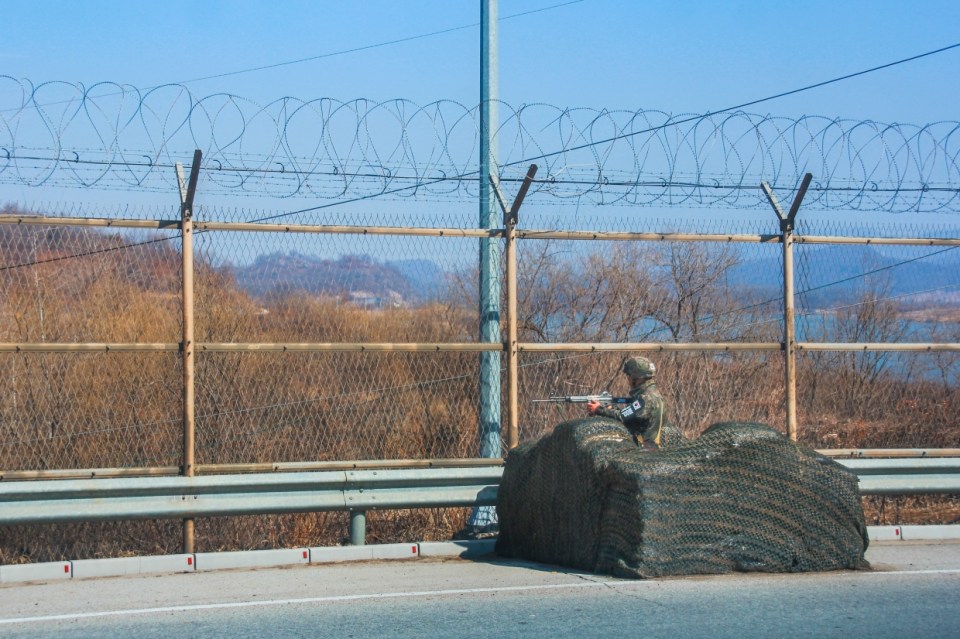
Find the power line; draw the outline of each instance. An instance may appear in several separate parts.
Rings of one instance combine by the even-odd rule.
[[[254,72],[313,61],[408,42],[467,29],[479,26],[479,22],[468,24],[382,42],[317,55],[298,59],[200,77],[182,81],[172,84],[184,84]],[[547,11],[582,2],[585,0],[571,0],[566,2],[510,15],[499,18],[500,22],[516,18]]]
[[[238,70],[203,76],[181,81],[147,87],[141,90],[147,92],[167,86],[173,86],[238,75],[287,66],[334,57],[427,38],[472,28],[479,26],[479,22],[468,24],[402,38],[330,52],[313,56]],[[569,1],[505,16],[498,18],[500,22],[552,10],[579,3],[586,0],[569,0]],[[71,99],[44,103],[41,107],[71,103]],[[95,97],[104,97],[123,94],[122,92],[108,92]],[[16,111],[16,109],[9,109],[6,111]]]
[[[698,116],[694,116],[643,130],[627,133],[569,148],[532,157],[504,165],[509,166],[520,164],[526,164],[538,159],[542,159],[568,152],[575,151],[655,131],[736,110],[821,87],[899,65],[960,47],[960,42],[951,45],[878,66],[784,92],[706,113]]]
[[[593,147],[623,139],[658,131],[683,124],[708,118],[713,116],[810,90],[927,57],[954,49],[960,48],[960,42],[951,45],[874,67],[788,91],[709,112],[705,114],[668,122],[664,124],[614,136],[580,145],[538,155],[501,165],[505,167],[528,164],[536,160],[549,158],[566,153]],[[441,181],[463,179],[480,174],[478,170],[463,173],[457,176],[434,179],[379,193],[294,211],[270,217],[271,219],[329,208],[341,204],[346,204],[431,185]]]
[[[35,261],[9,265],[0,266],[0,271],[4,271],[27,267],[29,267],[77,258],[85,257],[133,248],[157,243],[168,242],[180,235],[168,236],[170,237],[156,238],[134,243],[83,252],[81,253],[59,256]]]
[[[901,294],[861,301],[848,304],[818,309],[801,311],[797,313],[797,318],[805,318],[857,307],[871,303],[891,301],[957,288],[960,284],[951,284],[924,290],[907,292]],[[739,313],[758,306],[780,301],[779,297],[767,301],[701,318],[705,321],[711,321],[735,313]],[[781,316],[760,319],[744,324],[737,324],[737,328],[744,329],[768,324],[779,323],[784,320]],[[668,327],[660,327],[650,332],[651,335],[665,331]]]
[[[820,285],[803,289],[795,293],[799,296],[859,279],[914,262],[939,255],[957,248],[955,245],[943,249],[881,267]],[[772,298],[701,318],[705,322],[711,322],[727,316],[737,314],[774,303],[782,301],[781,297]],[[908,293],[884,299],[895,299],[915,294],[920,294],[955,287],[960,285],[950,285],[934,289],[912,293]],[[747,325],[752,326],[781,320],[781,317],[765,320],[758,320]],[[665,331],[668,327],[660,327],[650,332],[651,335]],[[854,303],[837,309],[856,306],[863,303]],[[808,315],[814,312],[804,312],[800,315]],[[823,309],[824,312],[836,309]]]
[[[892,264],[884,266],[878,268],[822,285],[808,288],[798,292],[798,295],[810,293],[815,291],[845,283],[895,268],[930,257],[933,257],[955,249],[958,246],[951,246],[940,250]]]
[[[807,316],[838,311],[865,305],[869,303],[884,302],[891,301],[953,289],[960,287],[960,284],[949,284],[934,288],[918,291],[914,291],[878,298],[842,305],[830,307],[813,311],[805,311],[800,314],[803,316]]]

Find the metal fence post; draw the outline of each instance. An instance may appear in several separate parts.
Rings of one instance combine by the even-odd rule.
[[[507,372],[508,418],[506,444],[508,449],[514,448],[518,443],[518,413],[519,409],[518,394],[518,374],[519,364],[517,314],[517,291],[516,210],[504,212],[505,242],[507,322],[507,339],[505,344],[508,359]]]
[[[529,189],[537,170],[537,165],[531,164],[511,208],[506,209],[502,194],[496,189],[497,196],[504,209],[506,268],[506,283],[508,336],[506,346],[508,354],[508,411],[507,446],[510,450],[518,445],[519,413],[519,359],[517,303],[517,274],[516,229],[520,207]]]
[[[797,441],[796,413],[796,350],[794,272],[793,247],[794,242],[793,225],[783,225],[782,232],[784,298],[784,340],[783,344],[785,361],[785,391],[787,434],[790,440]]]
[[[787,435],[792,441],[797,441],[796,400],[796,343],[793,245],[794,241],[795,219],[801,203],[812,178],[812,174],[808,173],[804,176],[789,212],[785,214],[770,186],[765,181],[760,185],[774,209],[780,221],[783,256],[784,312],[784,336],[782,345],[785,361],[785,394]]]
[[[184,184],[182,164],[177,163],[176,167],[181,199],[182,263],[182,344],[181,348],[183,368],[183,434],[181,475],[188,477],[195,476],[195,433],[194,324],[193,319],[194,313],[193,214],[193,206],[202,152],[198,149],[194,153],[192,166],[188,183]],[[185,519],[183,527],[183,552],[188,553],[194,552],[194,519]]]

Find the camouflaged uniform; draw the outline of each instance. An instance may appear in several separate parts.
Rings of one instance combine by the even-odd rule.
[[[636,439],[638,444],[648,448],[659,448],[663,442],[662,434],[666,425],[665,408],[665,402],[653,379],[648,379],[628,392],[634,403],[621,407],[601,407],[594,414],[622,421]]]

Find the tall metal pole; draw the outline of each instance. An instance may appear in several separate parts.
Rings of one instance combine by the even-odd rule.
[[[501,219],[497,207],[490,176],[497,168],[497,147],[495,133],[498,125],[497,92],[497,0],[481,0],[481,9],[480,164],[479,222],[481,229],[499,228]],[[501,267],[501,250],[499,238],[482,238],[480,242],[479,267],[479,300],[480,342],[501,343],[500,317]],[[501,394],[500,373],[501,357],[498,351],[480,354],[480,445],[482,457],[501,457]]]
[[[498,78],[497,29],[497,0],[481,0],[480,138],[479,225],[483,229],[498,228],[500,220],[490,176],[497,168],[497,146],[495,135],[498,126],[497,91]],[[480,353],[479,405],[480,457],[495,458],[501,457],[501,357],[499,352]],[[501,251],[499,238],[482,238],[479,247],[479,302],[480,342],[501,343],[500,316],[500,281]],[[496,512],[490,506],[474,509],[469,525],[475,529],[496,523]]]
[[[201,150],[195,150],[189,181],[184,183],[182,166],[177,162],[176,167],[181,198],[182,260],[182,355],[183,377],[183,439],[181,475],[191,477],[195,475],[195,428],[194,335],[194,289],[193,244],[193,203],[199,172],[201,157]],[[194,519],[184,519],[183,524],[183,553],[194,553]]]

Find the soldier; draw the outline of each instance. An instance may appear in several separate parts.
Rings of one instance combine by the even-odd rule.
[[[622,370],[629,380],[630,384],[629,396],[635,401],[623,408],[615,408],[611,406],[602,406],[598,401],[591,401],[587,403],[588,414],[611,418],[622,422],[634,436],[638,444],[648,449],[657,449],[661,446],[665,422],[665,402],[655,383],[656,368],[653,362],[643,357],[631,357],[624,362]]]

